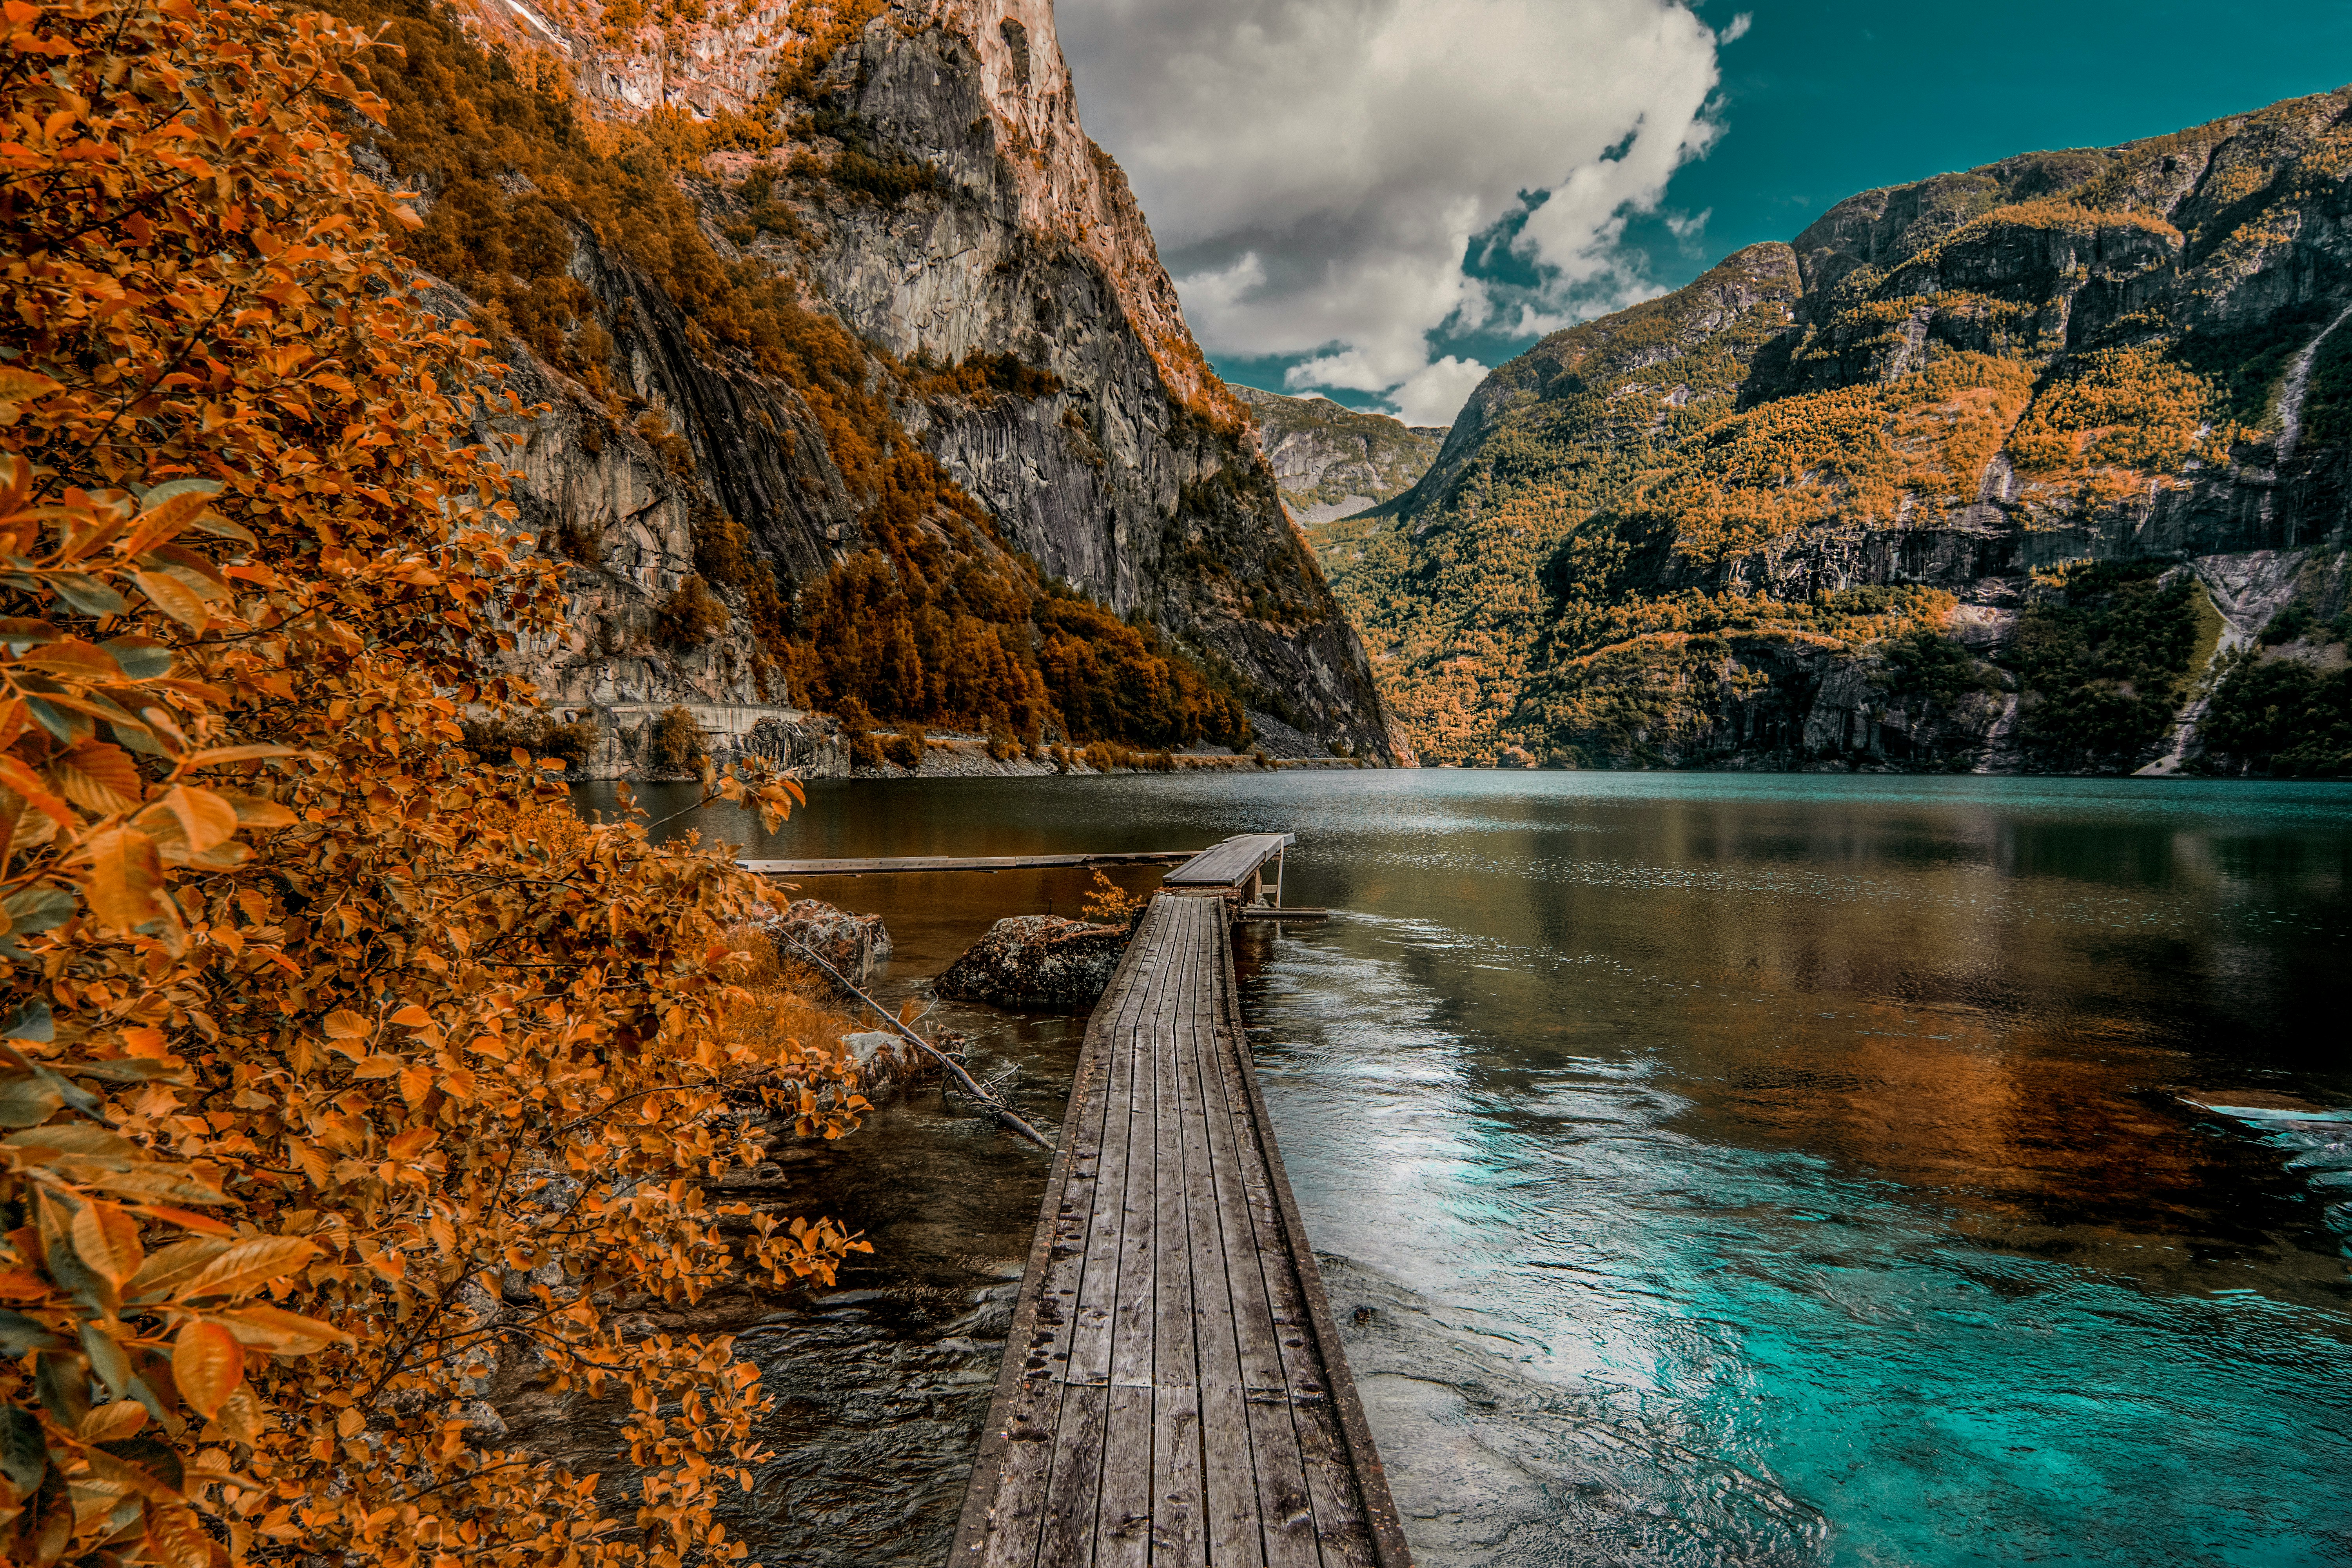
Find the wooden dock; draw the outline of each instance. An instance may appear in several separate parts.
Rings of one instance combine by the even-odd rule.
[[[988,1568],[1133,1565],[1405,1568],[1407,1551],[1265,1111],[1239,1016],[1228,931],[1235,907],[1289,835],[1263,836],[1211,866],[1174,891],[1156,894],[1090,1022],[992,1409],[961,1521],[952,1561]]]
[[[1189,863],[1209,851],[1179,850],[983,857],[901,857],[791,859],[743,859],[736,865],[756,874],[773,876],[850,875],[956,871],[986,872],[1039,868],[1059,868]]]

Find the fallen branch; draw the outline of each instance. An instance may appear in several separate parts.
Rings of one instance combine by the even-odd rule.
[[[1042,1148],[1052,1151],[1055,1145],[1023,1118],[977,1083],[963,1068],[908,1027],[877,1000],[851,982],[825,959],[795,938],[774,931],[771,936],[790,945],[830,976],[838,985],[867,1005],[897,1032],[935,1059],[988,1114]]]

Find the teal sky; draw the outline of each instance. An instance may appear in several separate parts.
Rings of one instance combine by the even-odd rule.
[[[2116,144],[2352,82],[2352,0],[2253,0],[2252,5],[2192,4],[2180,0],[1970,0],[1960,5],[1893,5],[1850,0],[1708,0],[1699,14],[1717,29],[1751,12],[1749,30],[1720,48],[1721,82],[1712,116],[1724,129],[1706,156],[1675,174],[1657,214],[1633,219],[1624,236],[1660,288],[1680,287],[1733,249],[1762,240],[1789,239],[1836,202],[1853,194],[2037,150]],[[1433,350],[1498,364],[1536,340],[1433,335]],[[1288,360],[1217,357],[1217,368],[1229,379],[1280,388]],[[1683,239],[1665,222],[1706,213],[1705,224]],[[1378,396],[1341,393],[1341,401],[1372,406]]]

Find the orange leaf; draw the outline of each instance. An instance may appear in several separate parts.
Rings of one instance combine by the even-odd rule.
[[[325,1021],[325,1032],[331,1039],[355,1039],[367,1037],[373,1030],[366,1017],[350,1010],[339,1009],[331,1013]]]
[[[19,664],[73,679],[109,683],[123,680],[124,671],[113,657],[96,646],[79,638],[67,638],[30,648],[19,657]]]
[[[145,788],[131,754],[113,743],[91,740],[79,742],[52,761],[46,771],[58,794],[91,813],[101,816],[129,809],[142,796]]]
[[[401,1008],[391,1016],[391,1022],[409,1028],[420,1028],[431,1026],[434,1021],[431,1014],[420,1005],[411,1004]]]
[[[137,1274],[144,1259],[135,1218],[110,1203],[95,1201],[86,1203],[72,1217],[69,1229],[75,1252],[94,1271],[106,1278],[118,1288]]]
[[[181,772],[236,762],[308,755],[297,748],[269,744],[250,744],[203,750],[180,760]]]
[[[173,576],[158,572],[133,572],[131,575],[149,599],[160,609],[193,630],[201,633],[209,625],[210,616],[203,601],[191,589]]]
[[[352,1336],[319,1321],[265,1305],[253,1305],[218,1313],[215,1320],[224,1324],[244,1344],[259,1345],[278,1353],[310,1353],[331,1342],[351,1342]]]
[[[235,1335],[218,1323],[196,1320],[184,1326],[175,1339],[173,1358],[173,1380],[192,1408],[209,1419],[215,1416],[243,1379],[243,1352]]]
[[[238,814],[231,802],[211,792],[184,785],[173,785],[160,801],[179,819],[194,852],[202,853],[233,838],[238,824]]]
[[[120,1440],[134,1434],[145,1424],[148,1412],[136,1399],[123,1399],[91,1409],[81,1422],[77,1435],[85,1443],[103,1443]]]
[[[135,931],[139,927],[160,919],[176,927],[176,914],[163,896],[163,871],[154,844],[147,835],[129,828],[113,828],[86,839],[77,863],[89,865],[89,872],[77,879],[100,922],[121,932]]]
[[[227,1248],[175,1293],[180,1300],[188,1300],[212,1296],[231,1296],[290,1275],[317,1254],[318,1248],[310,1241],[293,1237],[262,1237],[237,1242]]]
[[[46,784],[15,755],[0,756],[0,784],[11,789],[61,826],[78,826],[79,819],[68,806],[47,788]]]

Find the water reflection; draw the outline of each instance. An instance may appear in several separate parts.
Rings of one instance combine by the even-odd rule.
[[[2321,1563],[2352,1554],[2352,1361],[2341,1131],[2200,1108],[2352,1104],[2340,1007],[2352,921],[2352,792],[2338,786],[1431,773],[826,786],[775,839],[723,812],[705,827],[776,856],[1191,847],[1238,831],[1296,830],[1289,897],[1346,911],[1328,927],[1245,931],[1239,956],[1271,1111],[1419,1558],[1424,1564],[1610,1563]],[[984,1403],[1006,1288],[1043,1184],[1044,1163],[943,1106],[915,1104],[810,1167],[824,1206],[877,1228],[882,1252],[845,1289],[880,1291],[772,1324],[763,1356],[801,1412],[762,1489],[761,1550],[807,1552],[824,1529],[858,1544],[806,1561],[936,1562]],[[1027,874],[813,881],[808,890],[887,918],[901,944],[887,985],[910,991],[1001,913],[1076,907],[1083,877]],[[971,1012],[961,1015],[1041,1115],[1057,1112],[1076,1026]],[[870,1445],[889,1431],[886,1489],[828,1469],[827,1441]]]

